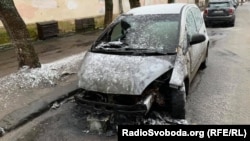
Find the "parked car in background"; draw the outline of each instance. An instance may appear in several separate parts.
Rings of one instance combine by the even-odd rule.
[[[129,114],[147,114],[153,105],[162,107],[164,109],[170,109],[172,117],[180,119],[185,118],[185,103],[191,82],[199,69],[206,69],[206,62],[208,55],[208,50],[209,40],[203,18],[199,8],[194,4],[167,4],[146,6],[133,9],[115,19],[103,32],[93,44],[90,50],[85,54],[79,74],[79,86],[84,91],[75,97],[76,101],[87,108],[91,108],[105,112],[119,112]]]
[[[214,23],[224,23],[228,25],[233,26],[235,25],[235,9],[233,5],[231,0],[210,0],[208,3],[207,7],[206,7],[204,12],[203,13],[203,17],[207,27]]]

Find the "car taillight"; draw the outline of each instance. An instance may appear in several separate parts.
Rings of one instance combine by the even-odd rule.
[[[208,15],[208,9],[205,9],[204,11],[204,15]]]
[[[234,9],[230,8],[229,10],[229,14],[232,15],[233,15],[234,11]]]

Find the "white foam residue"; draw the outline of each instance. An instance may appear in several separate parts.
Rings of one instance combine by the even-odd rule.
[[[26,89],[38,87],[52,86],[56,85],[57,82],[64,74],[69,73],[67,74],[77,73],[79,68],[80,61],[82,60],[85,53],[81,53],[81,54],[74,55],[51,63],[45,64],[43,64],[41,68],[28,69],[27,67],[24,67],[17,72],[18,73],[13,73],[4,77],[0,78],[0,94],[5,94],[5,98],[0,96],[0,100],[3,101],[9,98],[7,94],[11,94],[15,91],[19,89]]]
[[[97,91],[105,93],[138,95],[142,93],[146,86],[147,86],[153,81],[161,75],[167,71],[172,68],[172,63],[174,56],[140,56],[117,55],[109,54],[101,54],[93,53],[89,52],[83,61],[81,69],[79,73],[79,87],[83,88],[87,90]]]

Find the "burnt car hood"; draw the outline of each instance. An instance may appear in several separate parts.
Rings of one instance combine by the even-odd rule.
[[[138,95],[142,94],[143,90],[153,81],[166,72],[172,68],[173,68],[173,64],[175,59],[175,55],[148,56],[139,56],[123,55],[105,54],[99,53],[87,52],[82,62],[81,68],[78,74],[79,80],[79,87],[86,90],[112,94],[119,94]]]

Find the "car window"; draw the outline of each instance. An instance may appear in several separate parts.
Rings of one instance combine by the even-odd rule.
[[[188,35],[191,36],[195,34],[196,32],[197,34],[197,29],[196,25],[195,20],[191,11],[190,10],[187,12],[186,21],[186,27]]]
[[[229,2],[221,2],[217,3],[209,3],[208,7],[211,8],[221,8],[230,7],[230,6]]]
[[[124,16],[118,20],[105,36],[98,41],[98,43],[102,43],[119,42],[126,44],[128,48],[139,49],[150,49],[163,50],[167,52],[175,52],[178,45],[179,39],[179,26],[180,16],[172,14],[169,15],[165,14],[160,14],[158,15],[150,15]]]
[[[201,14],[200,10],[197,8],[192,8],[192,11],[196,24],[198,32],[202,26],[203,22],[204,22],[202,17]]]
[[[114,41],[119,39],[120,37],[121,39],[122,34],[122,30],[121,23],[119,23],[116,25],[115,26],[111,35],[111,41]]]

